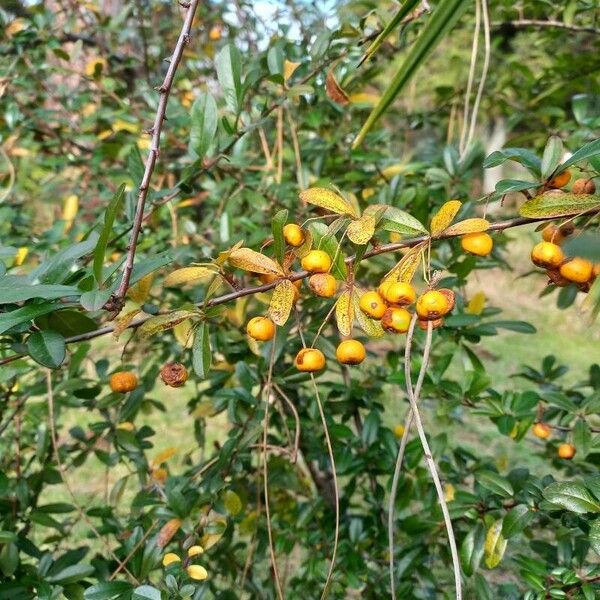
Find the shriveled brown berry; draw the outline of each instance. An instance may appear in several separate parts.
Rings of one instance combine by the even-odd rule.
[[[561,275],[559,270],[550,269],[546,272],[548,277],[553,284],[559,287],[565,287],[570,284],[570,281],[565,278]]]
[[[168,386],[176,388],[181,387],[184,385],[188,378],[188,370],[183,364],[176,362],[168,363],[163,366],[160,372],[160,376],[163,382]]]
[[[443,325],[443,320],[444,319],[440,318],[439,319],[431,320],[418,319],[417,324],[419,328],[425,331],[428,329],[428,323],[431,323],[432,327],[432,329],[436,329],[442,327]]]
[[[574,182],[572,189],[572,193],[577,194],[595,194],[596,188],[594,181],[591,179],[581,178]]]

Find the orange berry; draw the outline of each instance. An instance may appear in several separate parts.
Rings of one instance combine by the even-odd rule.
[[[600,275],[600,263],[596,263],[593,267],[593,273],[594,277],[599,277]]]
[[[562,264],[560,268],[560,275],[571,282],[580,283],[586,283],[593,277],[593,264],[589,261],[583,258],[575,257]]]
[[[440,288],[438,291],[445,296],[448,302],[448,309],[446,314],[447,314],[453,310],[455,306],[455,293],[451,290],[447,288]]]
[[[298,352],[295,361],[296,368],[300,371],[305,372],[314,372],[319,371],[324,368],[326,362],[325,357],[320,350],[312,348],[304,348]]]
[[[217,41],[221,39],[221,26],[219,25],[215,25],[210,29],[209,34],[209,39],[212,41]]]
[[[360,309],[367,315],[375,319],[381,319],[386,310],[386,306],[382,297],[375,291],[368,291],[360,296],[359,305]]]
[[[582,178],[575,181],[572,187],[572,193],[577,194],[594,194],[596,191],[596,187],[593,179],[588,179]]]
[[[349,339],[341,342],[336,349],[336,356],[339,362],[343,364],[356,365],[362,362],[366,356],[366,351],[364,345],[358,340]]]
[[[561,443],[558,448],[558,457],[565,459],[572,459],[576,453],[576,449],[574,445],[567,443]]]
[[[533,247],[531,254],[531,259],[534,264],[540,267],[550,269],[555,269],[560,266],[564,259],[564,255],[560,247],[556,244],[549,242],[540,242]]]
[[[301,261],[302,268],[309,272],[318,273],[323,273],[328,272],[331,267],[332,263],[330,256],[325,252],[321,250],[311,250]]]
[[[110,379],[110,387],[113,392],[125,393],[135,390],[138,384],[138,378],[134,373],[126,371],[120,371],[113,374]]]
[[[402,306],[410,305],[416,301],[416,292],[411,284],[403,282],[395,282],[386,287],[384,297],[387,302],[393,305]]]
[[[561,188],[568,184],[571,178],[571,173],[567,170],[566,170],[555,176],[548,182],[548,186],[556,189]]]
[[[382,327],[386,330],[393,333],[404,333],[408,331],[411,319],[411,315],[405,308],[391,307],[386,309],[381,319]]]
[[[482,232],[472,233],[466,234],[461,237],[461,247],[467,252],[474,255],[482,257],[489,255],[491,253],[493,246],[493,239],[488,233]]]
[[[439,291],[435,290],[431,290],[426,292],[418,298],[416,306],[416,311],[419,317],[424,320],[436,320],[445,315],[450,311],[450,304],[446,295]]]
[[[547,424],[540,422],[533,424],[532,433],[537,437],[541,439],[546,439],[550,437],[551,433],[551,428]]]
[[[542,234],[543,240],[547,242],[551,242],[555,244],[561,244],[564,240],[564,236],[561,231],[559,227],[554,224],[549,224],[543,229]]]
[[[311,276],[308,283],[310,288],[317,296],[329,298],[333,297],[337,290],[337,281],[330,273],[318,273]]]
[[[385,299],[388,288],[395,282],[391,281],[384,281],[378,286],[377,291],[381,297]]]
[[[304,243],[305,239],[305,235],[301,227],[296,224],[288,224],[283,227],[283,237],[287,244],[294,247],[300,247]]]
[[[254,317],[248,322],[246,330],[248,335],[254,339],[260,341],[269,341],[275,336],[275,325],[268,317]]]

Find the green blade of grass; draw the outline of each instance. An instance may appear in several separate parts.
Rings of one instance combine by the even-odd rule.
[[[384,113],[418,69],[443,38],[454,26],[470,4],[462,0],[442,0],[421,33],[394,77],[391,83],[378,103],[372,111],[354,141],[352,147],[356,148],[363,142],[366,135],[371,129],[375,123]]]

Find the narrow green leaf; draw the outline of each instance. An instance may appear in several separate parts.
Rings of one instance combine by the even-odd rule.
[[[541,176],[541,161],[534,153],[529,150],[521,148],[506,148],[499,151],[495,151],[486,158],[483,163],[483,168],[492,168],[500,165],[509,160],[517,162],[525,167],[530,173],[536,177]]]
[[[210,343],[210,334],[208,325],[203,321],[196,330],[192,347],[192,362],[194,370],[198,377],[202,379],[206,378],[210,369],[212,359]]]
[[[242,96],[241,71],[241,57],[238,49],[233,44],[227,44],[217,55],[215,59],[215,65],[219,82],[223,90],[226,103],[229,109],[236,115],[239,113]]]
[[[104,259],[107,246],[117,212],[120,210],[125,194],[125,184],[121,184],[105,211],[104,222],[94,253],[93,268],[94,275],[98,285],[102,285],[102,275]]]
[[[555,171],[559,164],[563,154],[563,144],[561,139],[557,136],[550,136],[545,147],[542,160],[541,173],[543,179],[547,179]]]
[[[284,209],[279,211],[273,216],[272,223],[272,230],[274,241],[274,255],[281,266],[283,263],[285,248],[283,233],[283,228],[287,221],[288,215],[288,210]]]
[[[544,498],[549,502],[569,511],[580,514],[589,513],[596,513],[600,512],[600,503],[590,493],[584,485],[576,482],[555,482],[546,487],[543,492]]]
[[[0,304],[9,304],[26,301],[35,298],[42,298],[47,300],[65,297],[79,297],[82,292],[75,287],[63,285],[40,284],[36,285],[16,285],[14,281],[9,275],[0,280]]]
[[[411,78],[442,39],[454,26],[470,4],[461,0],[441,0],[428,22],[420,34],[405,60],[400,67],[389,86],[378,103],[374,108],[353,143],[353,148],[357,148],[364,140],[366,135],[400,93]]]
[[[152,586],[147,585],[143,585],[138,587],[133,591],[132,600],[161,600],[161,594],[160,590]]]
[[[598,155],[600,155],[600,137],[587,144],[575,152],[573,154],[570,158],[557,169],[557,173],[561,172],[573,165]]]
[[[527,506],[522,504],[516,506],[508,512],[503,521],[502,536],[506,539],[513,537],[525,529],[534,516]]]
[[[29,355],[38,363],[49,368],[57,368],[64,362],[66,355],[66,346],[64,337],[58,332],[50,330],[40,331],[35,332],[28,337],[26,344]]]
[[[84,600],[118,600],[122,598],[128,598],[133,586],[127,582],[121,581],[113,581],[111,582],[101,582],[86,589],[84,593]]]
[[[7,313],[0,313],[0,335],[13,327],[34,319],[44,314],[55,311],[59,308],[56,303],[45,303],[26,306],[20,308]]]
[[[600,556],[600,519],[595,519],[592,523],[590,527],[589,537],[590,545],[595,553]]]
[[[499,474],[492,471],[481,471],[476,473],[476,481],[485,488],[500,496],[509,497],[514,494],[514,489],[508,480]]]
[[[202,91],[192,105],[191,114],[190,145],[198,159],[202,159],[205,155],[214,139],[217,130],[218,118],[217,105],[212,95],[208,92]]]

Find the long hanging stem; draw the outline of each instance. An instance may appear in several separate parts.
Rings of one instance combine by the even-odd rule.
[[[462,587],[460,565],[457,547],[452,525],[440,478],[428,442],[422,422],[417,402],[418,398],[407,385],[407,391],[413,415],[424,452],[425,459],[435,486],[443,516],[450,546],[454,573],[456,593],[456,600],[462,600]],[[426,368],[430,353],[432,337],[432,324],[429,320],[426,336],[423,358],[422,368]],[[412,318],[409,334],[413,331],[416,323],[416,315]],[[410,369],[409,361],[405,365],[405,369]]]

